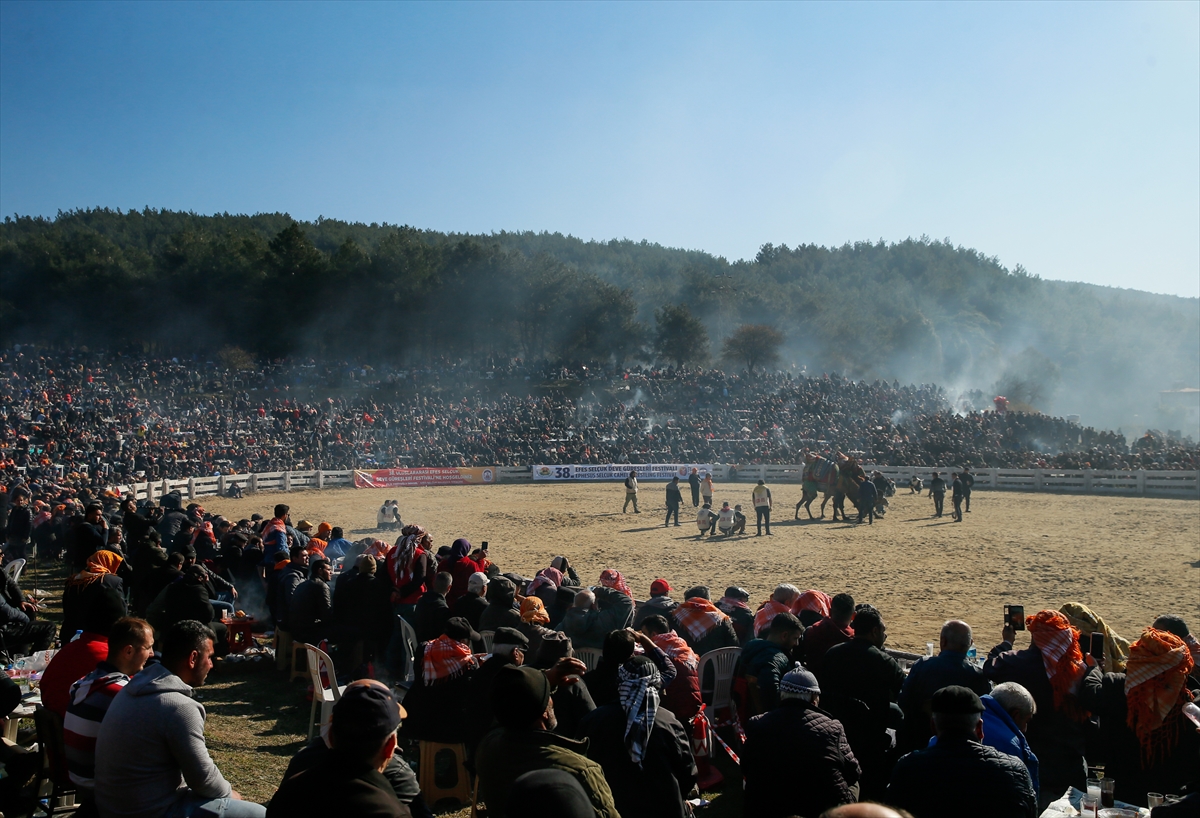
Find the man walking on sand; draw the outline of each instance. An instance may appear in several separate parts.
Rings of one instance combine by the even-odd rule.
[[[765,486],[764,481],[760,479],[752,492],[752,498],[756,514],[757,536],[762,536],[765,522],[766,534],[771,536],[770,525],[770,513],[772,506],[772,499],[770,489]]]
[[[638,489],[637,482],[637,472],[632,469],[624,482],[626,492],[626,496],[623,508],[623,513],[627,513],[628,506],[632,502],[635,513],[641,513],[638,507],[637,498]]]
[[[691,494],[693,507],[698,507],[700,504],[700,488],[701,482],[697,468],[692,468],[688,479],[691,490]]]
[[[679,517],[679,510],[683,500],[680,488],[678,476],[674,476],[666,488],[666,504],[667,508],[666,519],[664,523],[664,527],[669,526],[673,514],[675,521],[675,526],[680,526]]]

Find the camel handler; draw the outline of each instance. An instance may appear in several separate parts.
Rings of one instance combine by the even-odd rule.
[[[637,500],[638,489],[637,478],[637,471],[631,470],[624,482],[626,493],[625,502],[623,508],[623,513],[627,513],[628,506],[632,502],[635,513],[640,513]]]
[[[772,500],[770,488],[766,487],[764,481],[760,479],[752,492],[752,498],[756,514],[757,537],[762,535],[765,521],[766,534],[771,536],[770,525],[770,514],[772,506]]]

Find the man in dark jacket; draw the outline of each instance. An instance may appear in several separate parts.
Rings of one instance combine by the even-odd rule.
[[[486,597],[489,607],[480,615],[480,629],[495,631],[502,627],[519,628],[522,622],[519,611],[514,608],[516,589],[512,582],[504,577],[492,577],[487,587]]]
[[[698,507],[700,504],[700,493],[701,479],[696,468],[692,468],[688,480],[691,491],[691,495],[693,507]]]
[[[679,605],[669,596],[672,590],[667,580],[659,578],[651,582],[649,599],[637,607],[633,622],[633,628],[639,629],[646,618],[656,615],[663,616],[674,627],[671,613]]]
[[[315,644],[324,638],[331,638],[332,618],[332,599],[329,583],[332,577],[331,565],[328,560],[319,559],[311,562],[309,579],[299,584],[292,596],[289,613],[289,622],[294,641]]]
[[[863,480],[858,489],[858,516],[856,522],[861,524],[866,517],[869,524],[873,524],[875,514],[878,495],[876,487],[870,480]]]
[[[277,627],[290,632],[292,628],[291,619],[291,604],[295,591],[308,577],[310,555],[302,546],[294,545],[289,550],[290,561],[288,565],[279,571],[271,587],[274,616]]]
[[[418,642],[427,642],[435,639],[443,633],[445,623],[453,616],[446,598],[453,580],[449,573],[441,572],[435,576],[431,588],[418,601],[414,614],[415,624],[414,629]]]
[[[895,756],[891,751],[892,741],[886,730],[901,727],[903,713],[895,703],[905,678],[899,664],[882,649],[886,639],[886,627],[877,611],[872,608],[864,608],[856,613],[854,623],[855,639],[833,647],[824,656],[818,676],[829,712],[842,723],[850,743],[863,771],[863,798],[879,799],[886,785]]]
[[[804,637],[800,646],[800,651],[805,667],[820,677],[820,666],[827,651],[835,645],[844,643],[853,639],[854,631],[851,625],[855,611],[854,597],[846,593],[839,593],[832,598],[829,617],[823,619],[805,630]]]
[[[662,680],[655,663],[644,655],[627,660],[619,671],[619,702],[597,708],[582,719],[579,729],[579,736],[588,740],[587,756],[601,765],[609,782],[617,809],[624,815],[651,815],[666,818],[690,818],[692,812],[684,800],[696,781],[697,771],[687,732],[671,712],[660,706]]]
[[[24,652],[24,647],[28,646],[35,651],[44,650],[50,647],[57,629],[55,623],[35,619],[37,608],[33,603],[27,602],[15,579],[6,572],[1,572],[0,577],[0,635],[3,635],[7,648],[14,655],[20,655],[17,651]]]
[[[342,573],[335,586],[332,599],[332,617],[335,624],[346,633],[346,638],[353,642],[361,642],[364,662],[383,657],[391,635],[392,619],[392,607],[390,603],[390,582],[377,576],[379,565],[371,555],[360,554],[352,567]]]
[[[489,583],[486,574],[477,571],[469,577],[467,585],[467,593],[458,599],[452,607],[452,616],[458,616],[467,620],[476,631],[481,629],[481,618],[489,604],[485,597]]]
[[[791,654],[803,634],[803,627],[797,618],[789,613],[781,613],[776,615],[769,625],[765,638],[753,639],[744,646],[740,659],[741,675],[748,680],[753,679],[757,690],[757,702],[751,693],[747,712],[756,715],[760,712],[765,712],[777,706],[779,701],[779,684],[784,675],[793,664]]]
[[[29,505],[30,493],[23,485],[12,489],[12,497],[5,528],[4,562],[26,558],[26,550],[32,535],[33,514]]]
[[[175,624],[187,620],[193,620],[201,623],[213,630],[217,637],[214,643],[217,657],[228,654],[227,627],[217,619],[206,588],[206,574],[201,566],[190,566],[183,573],[181,577],[166,588],[163,593],[163,613],[161,619],[155,623],[156,629],[162,632],[170,630]]]
[[[940,477],[939,472],[933,472],[930,483],[929,494],[933,499],[936,513],[932,516],[939,518],[943,516],[944,500],[944,495],[946,491],[946,481]]]
[[[910,811],[921,818],[948,818],[968,813],[989,818],[1037,818],[1037,801],[1029,774],[1024,764],[1013,756],[983,745],[982,702],[972,690],[960,686],[949,686],[937,692],[931,701],[937,739],[937,745],[905,755],[895,766],[887,791],[886,802]]]
[[[683,502],[678,475],[667,484],[666,491],[666,519],[664,523],[664,527],[669,526],[671,521],[672,516],[674,516],[676,527],[680,526],[679,517],[679,510]]]
[[[319,759],[306,759],[307,767],[294,774],[291,769],[273,798],[267,816],[350,815],[377,818],[408,818],[415,812],[399,799],[388,772],[396,767],[397,729],[402,721],[403,709],[385,685],[371,680],[361,680],[348,685],[333,709],[329,738],[329,749],[320,753]],[[417,808],[416,815],[427,815],[428,811],[418,793],[410,803]]]
[[[746,740],[741,755],[741,766],[745,776],[744,815],[748,818],[783,818],[798,814],[815,816],[830,808],[857,800],[860,770],[840,723],[819,708],[820,690],[816,677],[810,672],[798,668],[785,674],[780,683],[780,704],[768,712],[750,719],[746,726]]]
[[[936,656],[920,660],[911,669],[903,685],[898,702],[904,714],[904,728],[901,734],[900,746],[902,751],[921,749],[927,745],[932,734],[930,701],[938,689],[953,685],[965,686],[981,696],[990,692],[991,684],[979,669],[967,661],[967,652],[973,643],[972,630],[966,622],[951,619],[942,626],[940,637],[940,653]]]

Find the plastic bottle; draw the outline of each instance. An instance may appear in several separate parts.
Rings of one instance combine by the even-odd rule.
[[[76,641],[81,638],[83,632],[81,628],[75,632],[75,634],[70,641],[72,642]]]
[[[1184,705],[1183,711],[1186,717],[1190,719],[1199,729],[1200,727],[1200,706],[1193,702],[1189,702]]]

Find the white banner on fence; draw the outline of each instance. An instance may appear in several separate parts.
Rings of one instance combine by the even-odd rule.
[[[687,480],[693,468],[697,469],[701,479],[712,471],[712,464],[604,464],[600,465],[533,465],[532,472],[534,480],[560,481],[564,480],[623,481],[631,471],[636,471],[638,479],[644,481],[667,481],[677,476],[682,480]]]

